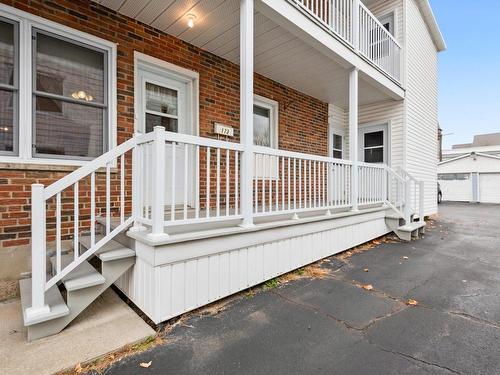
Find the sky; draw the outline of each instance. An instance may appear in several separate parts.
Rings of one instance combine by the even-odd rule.
[[[444,135],[442,146],[446,149],[457,143],[471,143],[474,135],[495,132],[500,132],[500,22],[498,16],[500,12],[500,0],[429,0],[446,42],[447,50],[439,54],[439,120]]]

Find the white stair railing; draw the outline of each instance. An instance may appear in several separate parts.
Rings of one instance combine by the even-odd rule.
[[[424,221],[425,214],[425,210],[424,206],[425,202],[425,184],[423,180],[419,180],[417,179],[401,167],[399,167],[395,170],[407,181],[406,188],[406,199],[408,203],[406,207],[407,211],[405,216],[409,217],[413,214],[418,214],[419,221]]]
[[[407,180],[403,177],[396,171],[387,166],[385,166],[387,186],[386,191],[387,196],[386,203],[397,213],[402,217],[405,217],[406,190]]]
[[[45,302],[45,292],[52,287],[107,243],[118,233],[131,224],[132,217],[126,218],[126,178],[131,179],[127,174],[127,164],[131,158],[128,154],[138,145],[151,142],[153,133],[136,136],[86,164],[54,183],[46,187],[40,184],[32,184],[32,305],[26,312],[27,316],[34,317],[48,312],[49,308]],[[74,256],[70,264],[62,264],[63,239],[72,240]],[[55,265],[51,277],[47,275],[47,239],[54,243]],[[79,248],[79,237],[83,229],[90,231],[90,247],[81,254]],[[104,212],[104,235],[97,239],[96,230],[97,211]],[[117,226],[112,230],[111,223],[113,211],[119,212]],[[47,212],[51,214],[47,219]]]

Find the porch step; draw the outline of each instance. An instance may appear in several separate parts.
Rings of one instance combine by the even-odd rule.
[[[50,311],[45,314],[30,318],[27,317],[26,310],[31,307],[32,295],[32,279],[22,279],[19,281],[20,287],[21,303],[22,307],[24,324],[26,326],[30,326],[69,315],[69,309],[64,300],[62,295],[57,286],[54,286],[45,293],[45,302],[50,307]]]
[[[129,248],[114,240],[111,240],[96,252],[96,256],[103,262],[111,261],[135,256],[135,251]],[[82,236],[79,241],[82,246],[88,250],[91,246],[91,236]],[[95,241],[97,242],[104,237],[101,235],[97,235]]]
[[[422,221],[423,222],[417,221],[419,222],[412,222],[399,227],[398,230],[404,232],[414,232],[426,226],[426,223]]]
[[[98,272],[91,264],[85,261],[74,270],[62,279],[62,281],[67,291],[73,291],[99,285],[104,284],[106,280],[103,275]],[[61,255],[61,268],[63,268],[70,264],[74,259],[73,254]],[[53,271],[56,268],[56,257],[51,257],[50,259]]]

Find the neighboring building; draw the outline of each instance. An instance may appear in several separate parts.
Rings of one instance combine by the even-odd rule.
[[[163,321],[304,265],[393,231],[406,240],[423,229],[424,216],[436,213],[437,129],[437,54],[446,47],[427,0],[318,0],[202,0],[197,2],[144,0],[98,1],[0,1],[0,61],[0,175],[2,216],[0,222],[2,293],[6,296],[20,275],[31,272],[31,278],[20,282],[29,339],[45,336],[63,328],[111,284],[115,284],[155,322]],[[96,256],[103,266],[97,271],[87,260]],[[67,289],[64,299],[58,287]]]
[[[500,133],[475,135],[473,143],[467,144],[452,145],[452,149],[443,151],[443,161],[438,164],[438,178],[442,192],[442,199],[445,201],[457,201],[491,203],[500,203]]]

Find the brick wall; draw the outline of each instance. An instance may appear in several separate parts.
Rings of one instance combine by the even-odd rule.
[[[199,95],[200,99],[199,108],[200,136],[213,137],[213,122],[220,122],[235,127],[235,141],[239,140],[239,67],[234,64],[139,22],[118,14],[90,1],[16,1],[0,0],[0,2],[113,42],[118,43],[117,64],[117,83],[118,143],[122,142],[131,137],[134,128],[133,63],[134,50],[198,72],[200,76]],[[256,74],[255,79],[255,93],[277,101],[279,105],[279,148],[321,155],[327,155],[327,136],[328,104]],[[40,182],[47,185],[65,175],[68,169],[41,168],[17,169],[11,165],[0,165],[0,230],[1,262],[6,258],[6,250],[28,246],[30,239],[30,184]],[[10,271],[0,270],[0,279],[4,277],[4,272],[17,273],[27,267],[28,262],[15,260],[11,250],[8,259],[23,267],[7,267]]]

